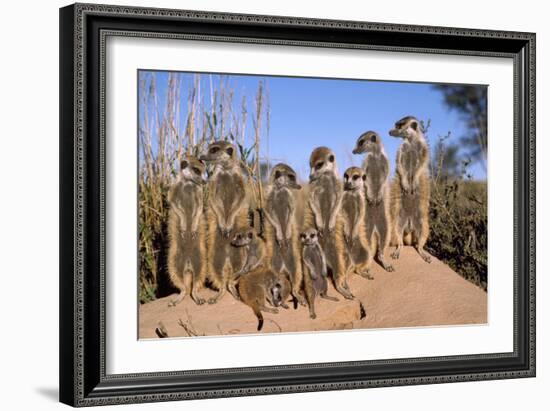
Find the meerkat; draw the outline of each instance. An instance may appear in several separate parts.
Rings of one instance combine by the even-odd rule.
[[[296,172],[290,166],[281,163],[274,166],[270,173],[266,194],[265,214],[267,222],[265,229],[265,234],[269,244],[271,266],[274,271],[288,276],[292,285],[292,295],[301,305],[305,305],[305,300],[300,291],[302,284],[302,274],[296,217],[296,208],[293,190],[301,190],[301,186],[297,182]]]
[[[244,262],[241,268],[237,271],[233,273],[232,278],[228,279],[228,289],[235,298],[240,300],[240,297],[235,287],[236,284],[241,275],[251,272],[261,265],[265,263],[264,259],[266,253],[264,240],[257,236],[253,228],[246,228],[236,232],[232,238],[231,243],[233,247],[244,249]]]
[[[208,277],[218,292],[216,296],[208,300],[208,304],[214,304],[222,298],[226,291],[230,277],[243,266],[244,250],[240,249],[235,250],[231,245],[231,234],[235,231],[248,226],[247,208],[247,195],[243,173],[240,166],[235,146],[227,141],[217,141],[209,145],[206,153],[200,158],[213,168],[208,183],[208,205],[206,213],[208,244]]]
[[[429,158],[429,149],[420,123],[415,117],[407,116],[396,122],[394,128],[389,131],[390,136],[404,139],[398,150],[396,158],[396,177],[392,186],[392,212],[395,223],[396,248],[391,257],[398,260],[404,241],[404,237],[410,234],[412,243],[423,260],[430,263],[432,258],[424,249],[429,233],[429,219],[428,215],[430,195],[430,185],[428,172]]]
[[[349,167],[344,174],[344,189],[341,208],[340,220],[343,227],[344,237],[344,242],[347,248],[347,255],[349,259],[349,271],[358,274],[367,279],[373,279],[369,272],[370,267],[372,263],[372,255],[369,249],[366,236],[364,220],[365,216],[365,204],[364,187],[366,179],[366,174],[364,170],[359,167]]]
[[[286,277],[278,275],[273,271],[260,266],[246,275],[240,277],[238,284],[241,300],[252,309],[258,320],[257,330],[261,331],[264,321],[262,311],[275,314],[279,312],[276,307],[288,308],[285,302],[290,296],[291,285]],[[270,308],[267,304],[274,306]]]
[[[308,206],[305,228],[315,228],[319,234],[319,241],[325,254],[329,273],[332,277],[336,290],[347,299],[354,299],[353,295],[349,289],[344,257],[345,249],[343,242],[341,230],[337,230],[336,224],[340,210],[343,193],[342,184],[338,177],[335,155],[328,147],[317,147],[311,154],[309,163],[311,168],[310,175]]]
[[[194,157],[187,157],[180,162],[180,171],[176,181],[172,186],[168,194],[168,201],[170,205],[168,228],[169,240],[168,265],[169,276],[172,282],[180,291],[178,295],[169,305],[174,306],[183,300],[187,292],[190,291],[191,297],[199,306],[206,301],[198,295],[198,289],[203,285],[205,274],[206,238],[203,216],[203,192],[205,164]]]
[[[310,228],[300,234],[300,239],[302,246],[302,254],[303,264],[307,271],[304,278],[305,290],[309,308],[310,318],[315,319],[316,315],[314,305],[315,299],[318,295],[322,298],[333,301],[338,301],[338,299],[327,295],[328,287],[328,281],[327,264],[325,255],[319,242],[318,233],[315,229]]]
[[[390,210],[390,202],[389,185],[388,181],[390,169],[389,160],[385,152],[380,136],[375,131],[367,131],[358,138],[352,154],[366,154],[362,165],[366,178],[364,182],[365,208],[365,227],[367,242],[372,252],[375,253],[376,259],[385,270],[390,272],[394,271],[394,267],[385,260],[385,253],[390,242],[392,231],[392,220]]]

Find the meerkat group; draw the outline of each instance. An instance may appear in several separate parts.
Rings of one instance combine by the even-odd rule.
[[[208,303],[215,304],[229,291],[232,296],[250,307],[258,319],[258,331],[263,327],[263,312],[277,313],[279,307],[288,308],[287,302],[292,299],[295,305],[308,305],[310,317],[316,319],[315,300],[316,296],[336,302],[337,298],[328,295],[328,281],[346,299],[355,299],[347,280],[354,273],[370,280],[373,261],[378,262],[388,273],[395,269],[385,258],[385,253],[392,242],[396,247],[391,257],[398,260],[403,244],[412,244],[424,261],[430,263],[431,257],[424,249],[429,232],[428,210],[430,191],[428,170],[429,150],[420,122],[414,117],[408,116],[396,122],[388,135],[404,139],[397,152],[395,178],[390,183],[390,165],[380,135],[371,130],[358,137],[352,154],[365,155],[361,167],[350,167],[339,177],[335,153],[328,147],[315,147],[309,158],[309,183],[304,188],[298,183],[297,174],[289,165],[281,163],[271,168],[264,194],[265,226],[260,231],[249,217],[251,203],[243,170],[234,145],[227,141],[214,141],[199,158],[188,156],[181,160],[179,173],[167,196],[170,207],[168,227],[169,238],[168,269],[170,278],[180,292],[169,304],[175,306],[188,294],[198,306],[207,301],[198,294],[207,284],[218,292]],[[303,210],[298,210],[298,203],[303,203]]]

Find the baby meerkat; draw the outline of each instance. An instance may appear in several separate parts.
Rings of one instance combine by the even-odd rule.
[[[228,289],[236,299],[240,299],[239,295],[235,287],[236,283],[241,275],[244,275],[254,270],[259,266],[265,263],[265,245],[264,241],[256,235],[253,228],[246,228],[236,232],[232,238],[231,243],[233,247],[241,248],[245,250],[245,256],[244,263],[240,269],[232,275],[232,278],[228,279]]]
[[[241,277],[238,283],[239,293],[243,302],[251,308],[258,319],[257,331],[261,331],[264,321],[262,311],[268,312],[274,314],[279,313],[277,307],[289,308],[284,302],[289,298],[291,287],[289,281],[285,276],[278,275],[273,271],[260,266],[248,274]],[[273,308],[268,306],[269,303]]]
[[[292,293],[294,297],[300,304],[305,305],[305,301],[300,292],[302,281],[302,275],[296,215],[296,208],[294,196],[294,190],[301,190],[301,186],[297,182],[296,172],[289,166],[281,163],[274,166],[270,173],[266,194],[265,214],[267,222],[265,229],[265,235],[269,245],[271,267],[276,273],[287,275],[290,279],[292,286]]]
[[[212,166],[212,173],[208,182],[208,205],[206,216],[208,235],[208,272],[210,281],[218,291],[217,295],[209,300],[209,304],[214,304],[222,298],[226,291],[229,280],[235,272],[243,267],[244,249],[235,250],[231,245],[231,234],[235,231],[248,226],[247,207],[247,196],[243,174],[238,160],[235,146],[225,141],[216,141],[208,146],[206,154],[200,157],[208,164]]]
[[[308,302],[310,318],[315,319],[316,315],[314,305],[316,296],[333,301],[338,301],[338,299],[327,295],[328,288],[327,271],[327,265],[325,255],[319,243],[318,233],[315,229],[311,228],[300,234],[300,239],[302,246],[302,254],[303,264],[306,271],[304,279],[306,298]]]
[[[390,168],[389,161],[384,149],[380,136],[375,131],[367,131],[358,138],[352,154],[366,154],[362,166],[365,172],[366,178],[364,182],[366,203],[365,208],[365,226],[367,242],[372,252],[376,254],[376,259],[385,270],[390,272],[394,270],[393,266],[386,262],[385,257],[385,252],[390,242],[392,231],[392,222],[390,210],[390,201],[388,177]]]
[[[397,152],[396,165],[397,174],[392,187],[392,212],[395,223],[396,248],[391,258],[398,259],[404,242],[404,236],[410,235],[417,251],[424,261],[431,262],[431,257],[424,249],[429,233],[429,215],[430,185],[428,172],[429,158],[429,149],[420,123],[415,117],[407,116],[396,122],[394,128],[389,131],[390,136],[401,138],[404,140]]]
[[[336,290],[347,299],[354,299],[347,282],[347,274],[344,257],[345,249],[343,242],[341,230],[336,230],[336,223],[340,210],[343,193],[341,181],[339,180],[334,152],[326,147],[318,147],[311,152],[310,162],[309,205],[309,211],[306,215],[306,227],[316,229],[319,234],[319,241],[325,254],[329,273],[333,279]]]
[[[203,217],[203,192],[205,165],[199,160],[193,157],[187,157],[180,162],[180,171],[176,182],[172,186],[168,194],[168,201],[170,205],[168,228],[169,240],[168,265],[169,276],[173,284],[181,291],[175,300],[170,301],[171,307],[182,301],[188,291],[195,302],[200,305],[206,301],[198,295],[197,291],[203,285],[205,277],[206,237]]]
[[[372,279],[369,270],[372,263],[372,255],[369,249],[366,237],[364,220],[365,216],[365,203],[364,186],[366,178],[365,171],[358,167],[349,167],[344,174],[344,190],[341,207],[340,220],[343,227],[344,237],[344,241],[347,248],[347,255],[349,258],[349,271],[360,275],[365,278]]]

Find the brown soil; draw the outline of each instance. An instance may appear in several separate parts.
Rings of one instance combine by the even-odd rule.
[[[396,271],[390,274],[375,264],[372,271],[375,280],[370,280],[354,275],[349,280],[350,287],[356,298],[352,301],[346,300],[331,287],[328,294],[339,298],[339,302],[316,299],[316,320],[310,319],[307,307],[300,306],[296,309],[280,309],[278,314],[264,313],[265,322],[261,333],[347,329],[404,327],[467,324],[482,324],[487,322],[487,294],[478,287],[464,279],[445,264],[433,257],[431,264],[425,263],[412,247],[404,247],[399,261],[393,261]],[[163,328],[169,337],[256,333],[257,320],[250,308],[234,299],[228,292],[221,301],[214,305],[197,306],[188,296],[177,307],[167,307],[171,297],[162,298],[140,306],[139,311],[139,338],[158,338],[156,328]],[[203,289],[201,295],[208,297],[212,291]],[[361,319],[362,304],[365,317]]]

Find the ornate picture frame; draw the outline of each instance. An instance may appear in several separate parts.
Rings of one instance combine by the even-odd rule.
[[[328,20],[83,4],[76,4],[60,9],[60,373],[60,401],[69,405],[82,406],[316,391],[528,377],[535,377],[535,34],[531,33]],[[513,59],[514,129],[514,219],[513,352],[468,355],[304,364],[125,374],[107,374],[106,369],[105,232],[109,222],[105,209],[106,185],[105,102],[106,78],[106,40],[109,36],[210,41],[348,49],[357,49],[444,55],[461,55]]]

